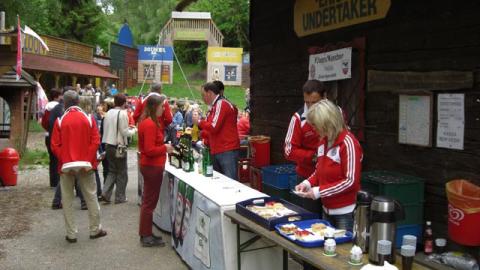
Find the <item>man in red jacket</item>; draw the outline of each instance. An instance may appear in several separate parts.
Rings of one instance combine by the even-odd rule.
[[[66,229],[66,240],[70,243],[76,243],[77,228],[74,219],[72,203],[74,196],[73,188],[77,179],[85,199],[88,208],[90,223],[90,239],[102,237],[106,235],[106,231],[102,230],[100,222],[100,209],[97,198],[96,191],[96,183],[94,177],[94,170],[97,165],[96,152],[100,143],[100,138],[95,119],[92,115],[88,115],[78,106],[79,102],[79,96],[75,91],[69,90],[64,93],[64,105],[66,109],[62,117],[56,120],[54,126],[52,134],[51,145],[52,151],[59,160],[60,178],[63,207]]]
[[[237,164],[239,156],[239,149],[240,145],[237,128],[237,117],[238,111],[234,105],[220,95],[220,90],[215,83],[210,82],[203,85],[201,92],[204,102],[211,107],[205,120],[201,120],[192,117],[193,124],[197,124],[202,131],[202,134],[208,134],[208,140],[210,147],[210,152],[213,156],[213,165],[214,169],[232,179],[237,179]]]
[[[144,98],[137,103],[133,116],[134,121],[138,124],[139,123],[145,118],[144,112],[144,108],[147,100],[150,96],[155,95],[160,96],[161,94],[161,84],[157,83],[154,83],[151,87],[150,93]],[[163,125],[164,129],[165,128],[172,123],[173,117],[169,104],[167,99],[165,99],[164,104],[164,111],[161,117],[159,117],[159,123]]]
[[[306,116],[309,109],[312,105],[325,98],[326,98],[326,89],[322,82],[315,80],[308,80],[303,87],[304,105],[292,116],[285,140],[284,149],[285,158],[296,163],[296,171],[298,176],[297,183],[299,183],[310,176],[315,170],[317,148],[320,143],[320,138],[312,125],[306,121]]]

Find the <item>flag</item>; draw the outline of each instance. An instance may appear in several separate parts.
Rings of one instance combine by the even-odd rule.
[[[49,49],[47,45],[41,37],[34,31],[26,25],[25,25],[23,33],[31,36],[37,39],[45,49],[45,50],[49,51]]]
[[[16,71],[16,79],[17,81],[20,80],[21,75],[22,71],[22,42],[21,29],[19,16],[17,14],[17,52]]]

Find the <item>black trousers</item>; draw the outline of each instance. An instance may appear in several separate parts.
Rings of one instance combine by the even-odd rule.
[[[45,145],[46,145],[49,156],[49,171],[50,187],[56,187],[60,180],[60,177],[58,171],[58,160],[54,154],[53,153],[50,146],[51,142],[50,140],[50,136],[46,136],[45,139]]]

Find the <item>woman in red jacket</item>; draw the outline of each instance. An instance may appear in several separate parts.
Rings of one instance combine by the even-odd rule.
[[[166,159],[166,154],[173,152],[173,147],[169,144],[164,144],[164,124],[159,122],[158,117],[162,115],[164,111],[164,102],[166,98],[163,94],[157,96],[151,96],[146,103],[146,118],[140,123],[138,131],[138,144],[140,155],[140,170],[144,179],[144,187],[142,205],[141,207],[139,231],[141,244],[145,247],[160,246],[164,246],[165,244],[161,237],[154,236],[152,232],[153,212],[158,202]]]
[[[306,180],[296,186],[296,190],[303,193],[305,197],[313,199],[321,199],[323,206],[323,218],[328,221],[337,228],[352,231],[353,227],[353,212],[355,208],[357,192],[360,190],[360,183],[362,152],[359,142],[346,126],[341,112],[337,106],[328,100],[322,100],[311,107],[307,115],[307,121],[312,124],[322,140],[320,145],[317,150],[317,160],[315,172]]]

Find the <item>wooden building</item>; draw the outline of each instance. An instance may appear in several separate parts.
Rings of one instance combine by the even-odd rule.
[[[122,90],[133,87],[137,85],[138,75],[138,49],[114,42],[111,42],[109,51],[111,59],[110,62],[110,66],[111,72],[119,77],[117,88]]]
[[[30,117],[36,96],[36,89],[37,83],[32,76],[23,70],[19,81],[16,80],[16,74],[14,66],[16,65],[16,46],[17,32],[15,30],[10,32],[4,32],[0,34],[4,41],[0,45],[0,138],[0,150],[6,147],[12,147],[16,149],[21,153],[24,151],[27,142]]]
[[[252,134],[263,134],[271,136],[273,163],[284,162],[282,147],[291,115],[302,106],[302,86],[311,74],[309,61],[310,55],[351,47],[351,78],[326,82],[327,86],[336,90],[338,105],[344,108],[351,128],[361,141],[364,151],[363,170],[389,170],[419,176],[425,179],[425,220],[432,220],[436,231],[445,234],[448,215],[445,182],[454,179],[468,179],[480,184],[480,102],[480,21],[478,17],[480,2],[471,0],[465,1],[364,1],[339,1],[289,0],[282,1],[262,0],[252,0],[251,5],[250,33],[251,37],[251,76]],[[444,120],[438,117],[440,107],[446,105],[437,101],[444,98],[445,94],[461,94],[464,98],[464,113],[463,124],[464,136],[452,134],[452,140],[463,140],[463,145],[457,141],[452,145],[442,143],[443,129],[437,124]],[[406,113],[412,114],[401,96],[415,96],[425,100],[428,107],[410,122],[408,128],[423,116],[429,124],[412,133],[427,140],[416,143],[414,138],[403,138],[402,124]]]
[[[53,87],[74,86],[79,82],[83,88],[86,84],[90,83],[98,87],[103,87],[116,81],[118,77],[103,69],[94,63],[93,53],[94,49],[92,46],[78,42],[45,35],[41,36],[49,48],[48,52],[41,46],[39,40],[25,34],[24,45],[23,65],[47,91]]]

